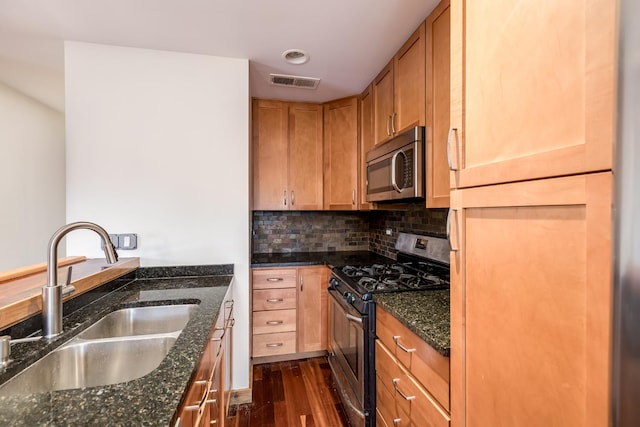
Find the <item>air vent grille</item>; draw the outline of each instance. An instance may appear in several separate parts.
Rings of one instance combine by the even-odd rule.
[[[278,86],[295,87],[307,89],[316,89],[320,81],[319,78],[304,77],[287,75],[274,74],[270,74],[271,82],[274,85]]]

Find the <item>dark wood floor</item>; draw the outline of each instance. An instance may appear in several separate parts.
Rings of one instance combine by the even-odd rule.
[[[349,425],[331,378],[331,370],[325,357],[315,358],[258,365],[254,365],[253,374],[252,403],[241,405],[230,409],[231,418],[227,420],[227,425],[234,427],[340,427]]]

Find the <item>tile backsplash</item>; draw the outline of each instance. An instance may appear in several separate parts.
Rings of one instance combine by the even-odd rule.
[[[369,218],[369,229],[370,235],[369,246],[369,250],[388,257],[395,259],[396,254],[395,245],[398,232],[406,232],[431,236],[446,238],[446,219],[448,209],[426,209],[423,202],[410,204],[406,210],[398,211],[371,211]],[[386,229],[391,229],[392,233],[390,236],[386,234]]]
[[[252,253],[318,252],[329,251],[346,251],[369,250],[369,229],[367,212],[317,211],[254,211],[253,219]]]
[[[398,232],[410,232],[441,237],[445,237],[447,209],[426,209],[423,202],[417,202],[409,205],[406,210],[383,210],[366,212],[336,211],[254,211],[252,218],[252,253],[263,253],[311,252],[369,250],[395,259],[395,251],[394,247]],[[386,234],[387,229],[393,230],[391,235]]]

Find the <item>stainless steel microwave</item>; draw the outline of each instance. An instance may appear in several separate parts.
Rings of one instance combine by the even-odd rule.
[[[424,156],[425,150],[425,127],[418,126],[408,130],[389,141],[369,151],[366,155],[366,201],[371,202],[397,201],[399,200],[424,198],[425,184]]]

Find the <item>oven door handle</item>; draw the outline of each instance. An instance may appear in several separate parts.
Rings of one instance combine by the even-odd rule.
[[[348,320],[359,324],[362,325],[363,322],[361,318],[354,316],[348,313],[345,313],[345,315]]]

